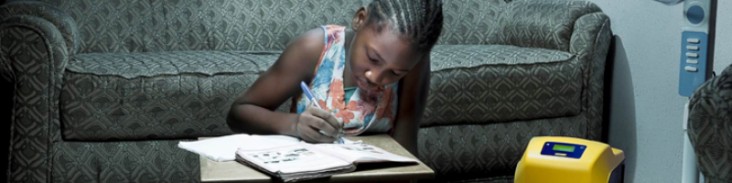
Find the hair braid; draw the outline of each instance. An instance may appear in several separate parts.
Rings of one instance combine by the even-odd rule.
[[[367,6],[368,16],[368,20],[367,24],[372,24],[377,25],[377,30],[381,30],[384,25],[390,25],[391,30],[396,31],[411,41],[418,51],[430,51],[437,41],[441,32],[443,23],[442,4],[442,0],[375,0]]]

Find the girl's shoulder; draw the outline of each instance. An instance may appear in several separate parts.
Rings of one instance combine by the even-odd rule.
[[[345,34],[346,30],[346,27],[340,25],[331,24],[327,25],[323,25],[323,26],[311,29],[300,35],[293,43],[310,43],[312,44],[302,45],[300,46],[308,46],[317,48],[322,49],[329,40],[335,37],[338,37],[338,35]]]
[[[345,31],[346,29],[346,27],[341,25],[331,24],[327,25],[325,25],[321,26],[321,30],[322,28],[326,33],[326,35],[329,35],[341,33]]]
[[[325,44],[323,40],[325,40],[325,36],[324,31],[322,28],[314,28],[309,30],[302,34],[291,43],[288,47],[289,50],[293,47],[297,47],[298,49],[312,51],[320,52],[324,46]]]
[[[289,44],[287,50],[297,50],[298,54],[306,54],[302,56],[315,56],[319,57],[322,52],[335,42],[342,41],[345,39],[346,30],[346,26],[336,25],[323,25],[323,26],[311,29],[305,32],[299,36]]]

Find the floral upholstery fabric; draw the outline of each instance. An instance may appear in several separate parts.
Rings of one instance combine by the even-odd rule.
[[[715,183],[732,182],[732,65],[730,65],[718,76],[707,81],[698,88],[693,94],[689,103],[688,133],[692,145],[697,156],[697,161],[699,168],[707,183]]]
[[[354,11],[369,0],[246,0],[138,0],[116,1],[76,0],[14,0],[0,7],[0,77],[13,86],[8,173],[10,182],[196,182],[200,179],[198,156],[174,147],[177,141],[198,137],[233,133],[225,125],[225,113],[234,97],[246,89],[261,72],[272,64],[286,44],[301,33],[325,24],[349,25]],[[535,135],[564,135],[599,140],[601,133],[604,65],[610,38],[609,20],[595,5],[579,0],[557,1],[530,0],[444,0],[445,30],[432,56],[432,76],[424,122],[419,132],[419,158],[436,171],[436,181],[466,182],[473,181],[507,182],[511,180],[515,163],[528,140]]]

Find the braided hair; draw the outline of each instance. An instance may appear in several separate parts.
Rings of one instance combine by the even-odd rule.
[[[367,6],[368,17],[366,24],[374,24],[379,32],[388,24],[393,31],[397,31],[403,36],[411,41],[412,45],[416,47],[416,51],[424,53],[428,53],[436,43],[442,30],[443,19],[442,10],[442,0],[375,0]]]

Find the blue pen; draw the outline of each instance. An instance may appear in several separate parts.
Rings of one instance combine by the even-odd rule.
[[[303,81],[301,81],[300,86],[303,91],[303,92],[311,103],[315,105],[317,107],[321,109],[322,109],[326,110],[320,106],[315,98],[313,94],[310,90],[307,84]],[[344,140],[342,138],[342,133],[339,132],[337,139],[335,143],[342,144],[344,143]],[[320,133],[324,134],[325,133],[321,131]]]
[[[305,82],[303,81],[301,81],[300,86],[303,91],[303,92],[311,103],[312,103],[317,107],[321,109],[324,109],[318,103],[313,94],[309,89],[309,88]]]

